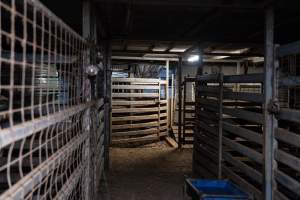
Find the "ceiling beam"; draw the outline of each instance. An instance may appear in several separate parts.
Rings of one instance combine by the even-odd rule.
[[[168,61],[166,60],[173,61],[177,61],[180,59],[176,58],[172,58],[166,57],[162,58],[142,57],[122,56],[112,56],[112,60],[132,60],[149,61]],[[230,60],[229,59],[223,60],[205,59],[203,59],[203,62],[210,63],[234,63],[243,62],[243,60],[242,59],[238,59]]]
[[[179,56],[183,54],[181,53],[172,52],[148,51],[141,51],[129,50],[125,51],[113,50],[112,53],[114,55],[122,56],[123,55],[140,55],[151,54],[160,55]],[[221,56],[240,57],[263,57],[263,54],[255,53],[244,53],[240,54],[232,53],[213,53],[209,52],[207,53],[203,53],[204,56]],[[185,52],[185,56],[186,55],[193,53],[199,53],[198,49],[191,49],[191,51]]]
[[[196,0],[162,0],[138,0],[131,3],[134,5],[159,6],[189,6],[205,8],[221,8],[226,9],[224,8],[231,9],[252,9],[256,10],[258,9],[262,9],[260,3],[254,3],[254,2],[250,0],[238,1],[236,0],[232,1],[214,0],[200,0],[202,1]],[[111,0],[108,2],[113,3],[128,3],[131,1],[129,0]],[[97,2],[107,2],[107,0],[94,0]]]

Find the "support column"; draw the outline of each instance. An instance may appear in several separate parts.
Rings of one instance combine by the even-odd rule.
[[[177,79],[178,84],[177,82],[178,92],[178,124],[178,147],[181,148],[182,146],[182,85],[181,87],[182,79],[182,57],[179,57],[178,67],[177,74],[178,78]]]
[[[85,125],[85,129],[86,133],[84,134],[88,134],[88,138],[87,141],[85,145],[85,159],[84,182],[83,187],[84,195],[85,193],[84,199],[88,200],[89,198],[90,200],[93,195],[93,184],[94,182],[92,177],[93,171],[92,161],[91,154],[92,156],[91,147],[92,147],[91,134],[92,129],[90,128],[91,124],[86,123]],[[90,41],[92,33],[91,7],[91,1],[89,0],[85,0],[81,3],[83,3],[82,7],[83,17],[82,34],[85,39],[89,41]],[[93,49],[89,48],[86,53],[87,53],[87,64],[91,64],[92,60],[91,53],[92,55],[92,50]],[[85,113],[84,118],[84,122],[89,122],[91,114],[90,113],[90,108],[88,108]],[[84,78],[84,85],[89,85],[85,82],[89,81],[87,76],[85,73]],[[82,66],[83,68],[86,66]],[[85,69],[82,70],[85,71]],[[83,89],[86,90],[86,88]]]
[[[265,59],[264,76],[265,74],[264,83],[264,95],[265,99],[264,104],[264,146],[263,150],[264,160],[264,185],[263,183],[264,191],[264,199],[268,200],[272,200],[274,198],[273,193],[273,181],[274,173],[273,175],[274,149],[274,129],[277,122],[274,116],[269,108],[271,108],[274,102],[275,92],[275,87],[276,83],[275,76],[274,48],[274,11],[272,7],[271,7],[266,10],[265,17]]]
[[[111,92],[112,94],[111,87],[111,50],[110,41],[105,41],[104,47],[105,55],[105,68],[104,66],[105,72],[104,71],[105,81],[104,79],[105,87],[105,93],[104,91],[105,98],[104,96],[105,102],[105,159],[105,169],[108,170],[109,168],[109,149],[111,138],[111,110],[112,112],[111,103],[112,99],[111,98]]]
[[[218,161],[218,178],[221,179],[222,179],[222,166],[223,148],[223,112],[223,73],[220,73],[219,76],[219,117],[218,115],[219,119],[218,128],[219,139],[218,146],[219,144]]]

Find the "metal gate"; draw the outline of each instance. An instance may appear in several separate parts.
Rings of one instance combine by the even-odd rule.
[[[193,97],[195,78],[191,77],[186,77],[184,78],[183,87],[184,87],[183,92],[183,115],[182,113],[183,119],[183,129],[182,127],[183,132],[182,136],[182,140],[178,140],[181,141],[182,141],[183,145],[188,144],[193,144],[194,138],[195,117],[195,102],[193,98]],[[192,94],[188,99],[188,87]]]
[[[282,199],[300,199],[300,181],[299,177],[300,169],[300,123],[299,90],[300,86],[299,67],[300,41],[282,46],[277,49],[277,69],[276,73],[277,85],[275,93],[277,97],[273,101],[273,107],[272,112],[276,118],[276,123],[273,124],[274,137],[272,138],[274,149],[273,179],[274,183],[273,191],[274,195]]]
[[[263,169],[263,126],[264,122],[262,113],[263,95],[262,90],[263,74],[240,75],[224,76],[222,74],[216,75],[205,75],[197,77],[196,118],[196,124],[194,146],[193,165],[195,173],[206,178],[229,178],[257,199],[262,199]],[[247,84],[256,85],[256,90],[237,90],[232,86],[236,85],[241,86]]]
[[[113,78],[112,81],[112,135],[112,145],[131,144],[138,143],[136,144],[158,141],[160,137],[167,135],[168,121],[168,104],[166,96],[166,81],[158,79],[142,78]]]
[[[89,64],[88,54],[89,48],[85,40],[36,0],[14,0],[8,1],[0,0],[0,40],[1,44],[0,59],[0,181],[0,199],[92,199],[96,196],[101,174],[103,170],[104,140],[103,100],[92,94],[91,88],[92,83],[85,74],[85,67]]]

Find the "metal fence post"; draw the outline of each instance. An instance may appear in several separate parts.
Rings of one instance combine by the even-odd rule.
[[[218,178],[221,179],[222,179],[222,156],[223,150],[222,146],[223,130],[223,75],[221,72],[219,75],[219,123],[218,127],[219,141],[219,145],[218,168]]]
[[[178,68],[178,73],[177,71],[178,77],[177,85],[178,89],[178,121],[178,147],[181,148],[182,146],[182,85],[181,87],[182,79],[182,57],[179,57]]]
[[[274,175],[273,172],[274,152],[273,148],[274,134],[274,126],[276,126],[276,120],[270,109],[273,106],[275,93],[274,92],[275,88],[274,87],[275,76],[274,50],[274,11],[272,7],[268,7],[266,11],[265,16],[265,32],[265,60],[264,77],[265,75],[264,82],[264,99],[265,97],[264,104],[264,146],[263,150],[264,160],[264,199],[268,200],[272,200],[274,196],[273,195],[273,179]]]

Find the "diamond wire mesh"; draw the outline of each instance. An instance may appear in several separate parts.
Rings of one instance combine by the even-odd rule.
[[[103,167],[103,142],[104,138],[103,127],[103,102],[99,100],[97,104],[87,101],[85,91],[90,91],[85,84],[84,68],[87,64],[88,47],[84,39],[77,34],[46,8],[38,0],[0,0],[0,42],[1,46],[0,57],[0,199],[90,199],[91,195],[95,193]],[[97,172],[96,177],[89,172]],[[92,106],[97,109],[90,112]],[[101,156],[96,156],[99,152]]]

